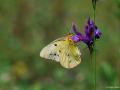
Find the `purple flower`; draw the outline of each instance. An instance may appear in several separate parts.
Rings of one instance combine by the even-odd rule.
[[[76,42],[76,43],[81,41],[83,36],[82,35],[79,31],[78,32],[75,24],[73,24],[72,27],[72,29],[75,34],[72,38],[72,40]]]
[[[85,27],[85,35],[82,35],[77,29],[75,24],[72,25],[72,29],[75,34],[75,35],[72,36],[72,40],[76,42],[77,43],[81,41],[83,41],[88,47],[91,54],[93,50],[94,40],[95,42],[95,40],[100,38],[102,34],[99,29],[95,24],[94,21],[91,21],[89,16],[87,24]]]
[[[88,19],[88,22],[85,28],[85,37],[88,36],[86,37],[90,37],[89,38],[88,42],[93,39],[96,38],[94,39],[99,39],[100,38],[102,33],[101,33],[99,29],[94,23],[94,21],[90,21],[90,16]]]
[[[73,24],[72,27],[73,32],[77,35],[82,35],[79,31],[78,32],[75,24]]]
[[[92,53],[93,49],[94,41],[95,40],[100,38],[102,33],[100,31],[96,25],[95,25],[94,21],[90,21],[90,16],[88,19],[88,22],[86,26],[85,27],[85,35],[83,37],[83,42],[86,43],[91,53]]]

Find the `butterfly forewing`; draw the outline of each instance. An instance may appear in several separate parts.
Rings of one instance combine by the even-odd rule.
[[[47,59],[51,59],[56,61],[59,62],[61,52],[62,48],[62,45],[65,41],[65,37],[61,38],[55,40],[41,50],[40,55],[42,57]]]

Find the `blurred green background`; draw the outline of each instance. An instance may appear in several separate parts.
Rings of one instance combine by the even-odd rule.
[[[81,49],[82,55],[82,60],[81,64],[77,67],[73,69],[68,70],[63,68],[60,64],[51,60],[42,59],[39,55],[40,50],[46,45],[55,39],[64,36],[71,30],[71,26],[72,22],[76,23],[80,32],[84,33],[84,27],[86,22],[89,15],[93,20],[93,12],[91,0],[0,0],[0,90],[93,90],[93,86],[94,80],[92,77],[93,73],[91,61],[88,49],[87,49],[85,44],[81,43],[78,45]],[[96,67],[97,75],[97,90],[119,90],[114,88],[105,88],[108,87],[120,87],[120,0],[100,0],[97,2],[96,17],[96,22],[97,26],[101,29],[102,33],[102,38],[96,42],[97,57],[97,69]]]

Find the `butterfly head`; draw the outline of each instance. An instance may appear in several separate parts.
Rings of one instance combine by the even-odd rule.
[[[77,43],[72,39],[74,35],[71,33],[69,33],[66,38],[67,41],[72,44],[73,44]]]
[[[73,33],[72,35],[71,33],[67,35],[67,39],[70,41],[74,41],[72,39]]]

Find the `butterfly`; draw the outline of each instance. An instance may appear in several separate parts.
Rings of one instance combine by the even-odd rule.
[[[40,57],[47,59],[51,59],[57,61],[58,63],[59,61],[61,65],[65,68],[73,68],[80,64],[81,60],[81,53],[78,47],[77,46],[77,45],[72,39],[73,34],[68,34],[67,36],[60,38],[57,39],[52,42],[42,49],[40,53]]]

